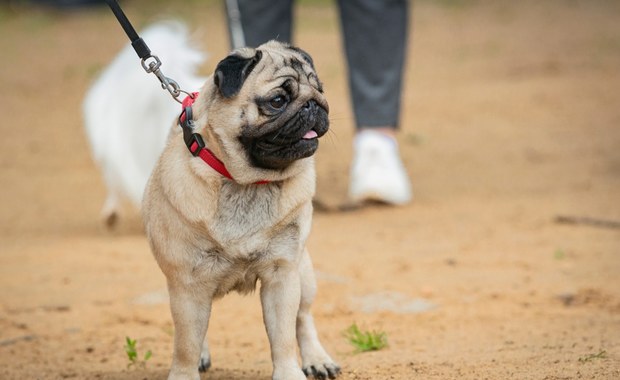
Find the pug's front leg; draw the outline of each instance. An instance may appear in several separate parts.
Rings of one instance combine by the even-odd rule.
[[[170,304],[175,330],[173,360],[168,380],[200,380],[199,367],[203,366],[201,354],[210,316],[212,299],[203,292],[197,291],[199,284],[182,284],[169,281]]]
[[[305,380],[306,378],[297,361],[296,346],[296,320],[300,299],[300,278],[298,270],[291,265],[285,264],[272,269],[265,275],[261,277],[261,299],[264,323],[266,328],[270,344],[273,367],[273,380]]]
[[[331,358],[320,343],[312,315],[310,309],[316,294],[316,281],[311,260],[307,250],[304,251],[300,265],[301,293],[300,306],[297,317],[297,337],[301,353],[303,370],[306,375],[312,376],[316,379],[335,379],[340,372],[340,367]]]

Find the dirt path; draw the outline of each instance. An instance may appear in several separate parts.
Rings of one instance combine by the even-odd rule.
[[[620,229],[554,221],[561,215],[620,221],[620,1],[471,2],[418,0],[414,8],[414,28],[404,102],[401,150],[414,183],[415,203],[403,208],[372,207],[350,212],[317,213],[309,245],[318,274],[320,292],[314,309],[322,340],[343,367],[343,379],[620,379]],[[0,379],[165,379],[171,355],[172,331],[164,280],[150,254],[137,213],[130,211],[114,234],[102,230],[97,214],[106,192],[90,158],[81,123],[80,104],[87,85],[124,43],[124,37],[106,9],[66,13],[19,10],[15,12],[0,6],[0,132]],[[336,13],[328,4],[302,6],[297,43],[313,54],[330,100],[333,133],[322,144],[318,159],[318,198],[333,206],[345,197],[351,150],[352,122],[343,68]],[[270,379],[270,359],[257,297],[230,296],[215,305],[209,333],[214,366],[205,379]],[[228,49],[220,6],[193,1],[184,9],[167,9],[165,2],[127,1],[127,11],[141,26],[171,11],[204,33],[203,45],[212,55],[204,72],[209,72]],[[357,356],[341,334],[353,323],[387,332],[389,349]],[[128,368],[123,346],[126,335],[138,340],[139,353],[154,352],[144,368]]]

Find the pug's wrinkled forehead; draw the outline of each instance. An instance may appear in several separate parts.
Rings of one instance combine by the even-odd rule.
[[[269,82],[274,82],[274,86],[285,86],[293,98],[298,98],[301,86],[308,86],[311,92],[323,93],[323,87],[315,71],[313,60],[308,53],[299,48],[274,40],[266,43],[255,49],[249,48],[239,48],[217,64],[214,76],[214,83],[223,97],[228,98],[236,96],[242,89],[246,81],[251,78],[256,86],[268,86]]]

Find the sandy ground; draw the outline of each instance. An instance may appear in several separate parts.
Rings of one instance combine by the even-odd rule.
[[[318,273],[320,290],[314,311],[323,343],[343,367],[342,379],[620,379],[620,230],[612,226],[557,223],[556,216],[586,217],[619,222],[620,214],[620,1],[428,1],[415,3],[402,117],[401,150],[415,188],[415,202],[401,209],[375,206],[349,212],[316,212],[309,245]],[[107,9],[64,13],[20,8],[12,11],[3,4],[0,8],[0,284],[0,379],[165,379],[171,356],[172,330],[164,279],[149,252],[138,213],[130,209],[114,232],[103,230],[97,217],[106,192],[97,169],[91,161],[81,122],[80,105],[84,92],[97,73],[127,41]],[[318,198],[332,206],[345,199],[351,151],[352,123],[335,9],[327,2],[300,7],[297,43],[313,54],[331,105],[332,134],[324,140],[318,156]],[[209,334],[214,366],[204,379],[270,379],[271,364],[257,296],[231,295],[215,304]],[[206,74],[228,50],[220,4],[192,1],[183,8],[160,1],[126,1],[126,12],[141,26],[170,14],[185,18],[198,32],[200,44],[213,56],[204,69]],[[364,328],[386,331],[390,347],[373,353],[355,354],[342,333],[354,322]],[[149,349],[153,354],[144,367],[129,368],[123,347],[126,335],[137,340],[141,356]]]

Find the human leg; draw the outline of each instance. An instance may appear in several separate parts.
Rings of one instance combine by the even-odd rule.
[[[353,201],[377,200],[391,204],[405,204],[411,199],[411,191],[408,177],[400,158],[395,137],[399,122],[403,71],[406,52],[408,21],[408,0],[339,0],[339,4],[346,56],[349,70],[349,82],[357,131],[354,146],[354,157],[351,169],[351,178],[349,194]]]
[[[400,109],[401,87],[407,40],[408,18],[408,0],[338,0],[344,40],[345,51],[349,69],[348,75],[357,128],[377,127],[397,127]]]
[[[291,41],[293,0],[280,0],[276,1],[268,0],[226,0],[226,5],[229,31],[231,38],[231,45],[235,48],[244,46],[255,47],[272,39],[276,39],[280,41],[287,42]],[[241,28],[242,40],[235,36],[240,32],[235,30],[238,23]]]

